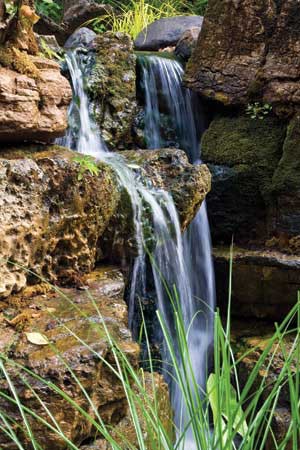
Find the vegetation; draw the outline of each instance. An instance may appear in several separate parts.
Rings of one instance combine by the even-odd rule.
[[[38,14],[46,16],[57,22],[59,22],[61,18],[62,12],[62,2],[58,0],[35,0],[35,4],[36,10]]]
[[[196,383],[188,348],[188,337],[185,330],[176,289],[169,291],[170,300],[174,307],[174,322],[182,363],[180,364],[167,327],[160,313],[157,312],[171,359],[170,373],[180,388],[186,409],[191,417],[190,426],[198,450],[263,450],[268,439],[273,449],[282,450],[287,448],[298,449],[300,422],[299,408],[300,404],[300,354],[300,295],[296,305],[266,344],[244,385],[239,380],[239,367],[246,354],[235,360],[230,342],[231,338],[230,305],[228,312],[226,327],[223,328],[219,312],[215,313],[215,338],[214,371],[208,380],[207,394],[200,393]],[[71,398],[67,390],[60,389],[53,382],[39,377],[26,367],[10,359],[7,354],[0,354],[0,375],[9,385],[11,394],[1,391],[0,396],[15,405],[23,422],[19,425],[32,443],[32,448],[38,450],[42,449],[30,426],[32,420],[37,421],[58,435],[69,449],[79,450],[78,446],[70,440],[62,431],[60,425],[52,415],[49,407],[50,401],[46,405],[30,384],[30,380],[36,380],[49,392],[48,399],[53,395],[60,396],[93,425],[96,435],[104,437],[110,444],[113,449],[170,450],[183,448],[187,435],[187,430],[177,430],[177,443],[174,442],[160,420],[155,389],[155,381],[152,377],[153,392],[149,394],[145,388],[143,370],[136,371],[124,353],[114,340],[107,327],[95,302],[90,298],[91,303],[99,317],[95,324],[99,331],[99,337],[103,338],[103,331],[111,348],[114,361],[109,362],[84,342],[83,337],[73,336],[90,352],[94,353],[122,384],[126,395],[135,433],[135,442],[128,442],[125,436],[116,433],[106,425],[93,406],[93,401],[67,361],[63,360],[62,355],[58,354],[89,403],[89,411],[85,410]],[[288,390],[290,397],[285,399],[291,405],[292,417],[287,433],[281,442],[277,442],[272,429],[273,419],[279,396],[283,388]],[[21,402],[10,375],[12,369],[43,406],[45,413],[42,418]],[[15,433],[15,418],[7,415],[6,411],[0,409],[0,428],[20,450],[25,448],[19,433]],[[270,382],[268,375],[274,358],[278,349],[282,352],[284,363],[277,377]],[[141,332],[146,340],[150,356],[147,362],[151,373],[154,363],[151,354],[147,331],[143,323]],[[285,348],[285,339],[293,335],[293,344],[289,351]],[[79,306],[75,304],[80,318],[83,314]],[[213,429],[211,421],[211,410],[213,418]],[[62,321],[61,325],[70,331]],[[148,445],[144,440],[148,435]]]
[[[78,163],[79,166],[78,181],[81,181],[83,178],[85,173],[87,172],[91,175],[96,177],[99,173],[99,168],[96,163],[94,158],[88,155],[83,155],[79,154],[78,156],[74,157],[74,162]]]
[[[266,116],[270,114],[272,110],[272,106],[271,105],[266,103],[264,104],[258,103],[260,102],[256,102],[254,103],[248,104],[246,110],[246,114],[250,116],[252,119],[256,119],[263,120]]]

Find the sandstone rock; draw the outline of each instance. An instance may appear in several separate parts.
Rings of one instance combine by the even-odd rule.
[[[258,3],[254,0],[239,1],[233,0],[209,0],[202,31],[196,49],[187,67],[186,84],[208,98],[218,100],[225,104],[236,105],[244,104],[253,99],[260,99],[265,102],[272,103],[277,111],[285,114],[291,112],[300,104],[299,89],[299,79],[300,61],[299,56],[300,34],[298,24],[300,13],[297,3],[293,0],[287,0],[283,2],[266,1]]]
[[[96,33],[88,28],[84,27],[77,29],[67,40],[64,45],[65,50],[66,49],[72,49],[80,47],[86,47],[97,37]]]
[[[272,320],[283,320],[297,301],[297,293],[300,289],[300,260],[298,256],[290,255],[286,255],[277,251],[259,250],[250,250],[243,248],[235,248],[233,256],[233,276],[232,299],[232,315],[249,319],[254,318]],[[229,263],[230,255],[228,249],[220,248],[214,248],[214,253],[216,277],[217,295],[219,305],[225,312],[227,309],[228,295]]]
[[[212,190],[207,199],[213,238],[218,241],[230,242],[233,236],[236,243],[245,238],[248,240],[252,238],[266,236],[268,231],[272,233],[274,228],[273,224],[267,225],[267,216],[274,215],[274,204],[276,196],[272,194],[274,178],[282,156],[282,149],[285,138],[286,130],[285,124],[275,118],[267,117],[263,120],[255,120],[245,116],[221,116],[214,119],[202,139],[202,159],[208,163],[212,174]]]
[[[89,81],[89,90],[95,104],[95,110],[96,120],[99,125],[103,139],[111,149],[120,149],[129,148],[133,142],[132,129],[137,107],[136,102],[136,80],[135,67],[136,59],[133,51],[132,42],[127,34],[120,33],[106,32],[98,36],[95,41],[96,51],[96,63]]]
[[[11,298],[1,311],[13,318],[18,314],[27,317],[19,334],[11,325],[17,322],[0,322],[0,347],[2,355],[9,353],[9,359],[12,363],[6,362],[6,368],[17,391],[21,403],[32,410],[49,423],[53,424],[43,404],[47,407],[67,438],[77,445],[95,435],[91,422],[77,409],[47,383],[52,383],[100,425],[96,410],[105,424],[115,426],[128,414],[127,402],[122,382],[107,364],[115,364],[111,343],[103,326],[104,322],[111,338],[127,357],[133,369],[138,369],[139,346],[131,340],[131,334],[127,328],[127,309],[123,300],[124,288],[124,281],[119,269],[112,267],[105,267],[82,279],[82,283],[89,288],[89,292],[69,289],[65,289],[59,293],[51,292],[30,298],[25,293],[18,301]],[[28,419],[36,440],[44,450],[63,449],[69,448],[67,442],[58,434],[28,414]],[[22,421],[18,408],[1,396],[0,401],[1,411],[5,410],[9,417],[21,425]],[[38,332],[43,334],[52,345],[39,346],[30,343],[26,337],[26,332]],[[0,445],[2,449],[14,449],[9,438],[5,433],[0,433]],[[19,427],[16,431],[24,449],[33,448]],[[11,395],[7,381],[1,376],[0,384],[1,392]],[[43,382],[13,365],[18,363],[42,378]],[[32,390],[26,385],[26,381],[30,383]],[[165,388],[164,394],[167,402],[167,392]],[[89,402],[88,397],[93,403],[94,409]],[[7,335],[11,338],[8,344]],[[85,389],[85,394],[79,384]]]
[[[151,24],[138,35],[134,43],[135,49],[145,51],[145,50],[156,51],[163,48],[175,46],[184,32],[195,27],[202,27],[203,17],[199,16],[178,16],[174,17],[164,18],[156,21]]]
[[[0,226],[1,245],[0,252],[0,297],[7,297],[12,292],[17,292],[25,286],[30,273],[24,273],[21,267],[31,270],[50,281],[55,282],[73,279],[71,274],[90,272],[95,265],[97,242],[108,224],[117,206],[120,196],[112,172],[107,166],[100,165],[99,177],[93,177],[87,174],[82,182],[78,182],[78,165],[73,162],[74,153],[60,149],[36,152],[36,147],[31,150],[8,151],[0,154],[0,203],[1,207]]]
[[[72,94],[70,86],[66,78],[61,75],[59,65],[51,60],[39,57],[30,57],[38,71],[38,77],[34,78],[26,74],[22,74],[0,66],[0,141],[5,142],[12,142],[37,141],[48,142],[54,140],[55,138],[63,135],[67,127],[67,108]]]
[[[200,27],[194,27],[184,32],[177,43],[175,50],[175,52],[176,56],[186,61],[191,57],[192,53],[196,46],[201,29]]]

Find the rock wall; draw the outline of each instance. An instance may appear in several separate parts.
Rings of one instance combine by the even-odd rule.
[[[227,105],[236,105],[245,104],[255,98],[274,105],[275,109],[284,114],[292,112],[300,106],[299,90],[300,84],[299,79],[300,61],[299,57],[300,37],[300,31],[299,24],[300,12],[298,3],[293,0],[288,0],[281,2],[270,0],[259,2],[255,0],[209,0],[208,6],[197,47],[187,67],[186,80],[187,85],[209,98],[218,100]]]

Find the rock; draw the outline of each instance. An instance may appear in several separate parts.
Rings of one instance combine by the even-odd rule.
[[[45,16],[41,16],[38,22],[34,26],[34,31],[42,36],[47,35],[54,35],[56,38],[60,46],[63,46],[68,38],[74,30],[70,31],[65,23],[58,24],[49,18]]]
[[[100,4],[93,1],[85,0],[80,0],[75,3],[73,1],[70,5],[70,7],[65,10],[63,18],[63,24],[67,29],[70,36],[77,28],[86,23],[101,16],[108,15],[112,13],[112,6],[105,4]]]
[[[66,78],[61,75],[59,65],[51,60],[39,57],[31,57],[30,59],[36,72],[23,74],[7,68],[0,67],[0,142],[11,142],[38,141],[47,142],[52,141],[56,138],[63,135],[67,127],[67,108],[70,102],[72,95],[71,88]]]
[[[96,33],[88,28],[84,27],[81,28],[77,29],[67,40],[64,45],[65,50],[66,49],[72,49],[80,47],[88,47],[91,42],[97,37]]]
[[[173,148],[169,149],[151,150],[126,151],[121,154],[128,160],[142,166],[144,172],[147,177],[151,179],[153,186],[163,189],[172,194],[181,223],[182,231],[186,229],[193,219],[210,189],[210,184],[211,178],[210,173],[206,165],[193,165],[188,162],[188,158],[184,151]]]
[[[126,395],[121,381],[106,364],[115,364],[111,343],[103,325],[105,323],[110,336],[126,356],[133,369],[138,369],[139,353],[139,346],[132,341],[130,332],[127,327],[127,309],[123,299],[125,283],[119,269],[112,267],[104,267],[82,279],[82,283],[89,288],[89,296],[86,291],[66,289],[59,292],[49,291],[47,295],[27,296],[25,292],[19,302],[11,298],[2,310],[6,316],[15,317],[26,316],[27,318],[18,332],[13,326],[14,321],[0,323],[0,347],[2,355],[9,355],[9,360],[14,362],[5,364],[11,380],[17,391],[20,402],[45,420],[53,424],[44,408],[45,404],[59,425],[65,436],[78,446],[82,441],[94,438],[95,432],[90,421],[77,409],[46,383],[52,383],[58,388],[94,420],[99,423],[95,411],[107,425],[116,426],[124,417],[129,416]],[[39,421],[28,415],[27,419],[39,446],[45,450],[65,449],[69,446],[58,434],[46,427]],[[22,424],[19,409],[1,396],[0,407],[13,419]],[[26,332],[40,332],[52,345],[39,346],[30,343],[26,337]],[[5,433],[0,433],[0,445],[2,449],[11,449],[11,440]],[[23,434],[20,427],[17,432],[24,449],[32,449],[31,445]],[[1,376],[0,385],[1,392],[11,395],[6,379]],[[17,368],[13,364],[19,364],[43,379],[45,383]],[[93,403],[92,408],[79,382]],[[32,392],[26,384],[25,379],[31,384]],[[166,388],[164,388],[165,401],[168,401]],[[7,336],[11,339],[8,345]]]
[[[277,251],[269,251],[264,249],[252,250],[236,247],[233,254],[233,275],[232,298],[232,315],[249,319],[283,320],[297,301],[297,294],[300,289],[300,260],[298,256],[292,255],[287,255]],[[230,253],[228,249],[218,247],[213,250],[215,263],[217,294],[218,302],[220,308],[227,312]]]
[[[133,52],[133,45],[131,40],[128,35],[121,33],[106,32],[97,36],[94,42],[96,47],[96,62],[89,81],[89,88],[90,94],[94,101],[96,120],[101,130],[102,136],[109,148],[114,150],[128,148],[133,145],[133,135],[132,130],[135,118],[137,106],[136,99],[136,58]]]
[[[135,392],[144,408],[149,409],[149,405],[145,400],[145,396],[150,403],[154,402],[154,391],[156,396],[158,417],[161,422],[162,426],[168,437],[174,440],[174,433],[172,419],[172,413],[167,385],[163,378],[160,374],[156,373],[151,374],[143,371],[145,395],[141,395],[137,387],[135,387]],[[126,416],[116,425],[112,431],[112,436],[119,444],[122,449],[124,446],[124,438],[138,449],[139,444],[134,426],[129,411],[128,411]],[[142,434],[143,433],[145,441],[145,448],[153,448],[153,442],[148,431],[149,426],[146,422],[143,412],[137,407]],[[98,439],[91,444],[80,447],[80,450],[111,450],[112,448],[106,440],[102,439]]]
[[[205,165],[199,165],[195,166],[189,163],[186,155],[184,151],[176,149],[162,149],[158,150],[153,150],[123,151],[119,153],[126,158],[130,165],[135,167],[134,171],[139,181],[143,180],[146,186],[150,183],[154,188],[161,188],[171,193],[173,197],[176,208],[178,212],[182,231],[186,229],[200,207],[206,195],[210,188],[210,175],[209,171]],[[100,243],[100,253],[104,258],[110,258],[111,262],[121,261],[125,261],[128,266],[128,258],[137,255],[137,249],[134,229],[132,209],[128,200],[128,193],[123,191],[120,204],[117,212],[112,219]]]
[[[135,49],[143,51],[147,50],[156,51],[163,48],[175,46],[184,32],[190,29],[197,27],[201,28],[203,20],[203,17],[199,16],[178,16],[176,17],[172,17],[160,19],[151,24],[138,35],[134,43]]]
[[[79,166],[74,160],[74,152],[55,146],[49,148],[34,146],[30,148],[0,151],[0,242],[0,298],[4,298],[35,281],[28,269],[54,283],[63,284],[75,284],[78,277],[93,270],[96,262],[104,258],[121,263],[126,262],[128,267],[132,257],[136,255],[135,242],[135,230],[132,224],[132,212],[131,203],[125,190],[120,189],[116,176],[108,165],[99,162],[99,173],[96,177],[85,172],[82,181],[78,180]],[[209,188],[210,176],[205,166],[194,166],[189,163],[183,151],[170,149],[151,152],[139,152],[135,158],[140,161],[146,184],[151,183],[172,192],[179,212],[183,229],[190,222]]]
[[[267,217],[275,215],[274,210],[275,197],[272,193],[273,189],[274,175],[278,169],[282,154],[282,149],[286,134],[286,126],[282,121],[268,116],[264,120],[254,119],[244,116],[219,116],[213,120],[202,138],[202,159],[208,164],[212,174],[212,190],[207,199],[213,237],[216,242],[231,242],[232,236],[236,242],[246,239],[260,238],[274,232],[273,223],[267,224]],[[268,219],[271,223],[274,219]]]
[[[256,364],[269,343],[270,338],[275,334],[275,328],[266,322],[234,320],[232,324],[232,346],[234,353],[235,361],[240,360],[237,367],[240,389],[244,388],[249,379]],[[291,356],[290,371],[289,375],[292,382],[296,382],[295,378],[299,364],[299,356],[297,353],[297,336],[293,333],[286,334],[281,342],[275,341],[259,370],[248,396],[250,399],[252,394],[256,393],[259,387],[264,383],[264,388],[261,393],[259,405],[263,402],[267,400],[273,387],[287,360],[287,355]],[[277,445],[280,445],[284,440],[291,424],[292,417],[291,392],[289,384],[286,375],[285,382],[281,382],[279,394],[276,404],[274,404],[274,414],[271,425],[273,436],[269,433],[265,446],[266,450],[274,450],[274,435]],[[293,450],[293,439],[289,439],[283,444],[286,450]],[[298,442],[297,449],[300,445],[300,439],[297,435]]]
[[[188,65],[185,79],[187,86],[195,90],[204,96],[221,102],[228,105],[238,105],[245,104],[254,99],[272,104],[277,112],[285,115],[297,109],[300,103],[300,84],[298,75],[300,68],[299,50],[300,34],[298,23],[300,16],[300,10],[294,0],[287,0],[279,4],[272,1],[258,3],[254,0],[247,0],[242,2],[234,0],[209,0],[201,34],[195,51]]]
[[[90,272],[95,266],[98,240],[106,228],[118,204],[120,197],[112,171],[106,166],[100,163],[100,173],[96,178],[86,174],[81,182],[78,181],[78,165],[73,161],[74,152],[52,147],[39,152],[36,146],[31,149],[0,151],[0,203],[1,207],[0,226],[0,298],[6,297],[12,293],[20,291],[31,277],[26,271],[30,270],[52,282],[71,282],[79,274]]]
[[[194,27],[184,32],[177,43],[175,50],[175,52],[176,56],[186,61],[191,57],[192,53],[196,46],[201,29],[200,27]]]
[[[37,39],[40,51],[45,54],[47,50],[50,49],[50,51],[54,52],[54,53],[58,54],[62,52],[62,48],[59,45],[55,36],[53,35],[42,35],[44,36],[37,35]]]
[[[273,227],[280,232],[300,237],[300,152],[300,116],[296,115],[289,125],[283,147],[283,152],[277,168],[273,176],[271,191],[276,203],[274,209],[275,210]]]

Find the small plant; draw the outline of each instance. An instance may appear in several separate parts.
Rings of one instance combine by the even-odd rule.
[[[247,105],[246,114],[250,116],[252,119],[256,119],[263,120],[266,116],[270,114],[272,110],[272,106],[271,105],[266,103],[264,104],[258,103],[260,102],[256,102],[254,103],[250,103]]]
[[[99,173],[99,168],[95,159],[92,157],[88,155],[79,155],[75,157],[74,157],[73,161],[79,164],[78,182],[79,180],[80,182],[83,178],[85,173],[87,172],[91,175],[96,177]]]

